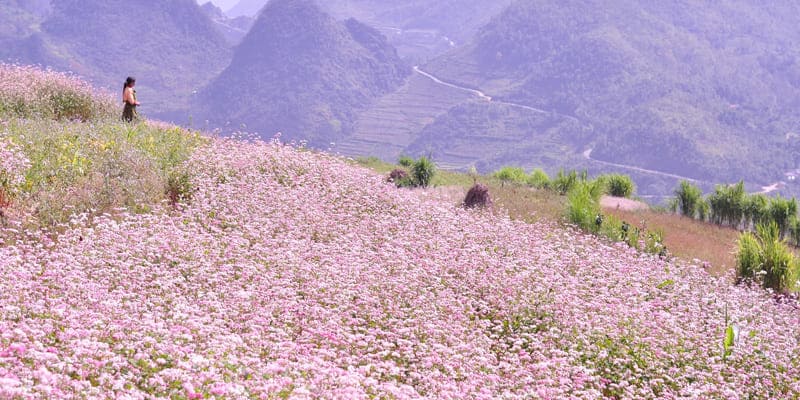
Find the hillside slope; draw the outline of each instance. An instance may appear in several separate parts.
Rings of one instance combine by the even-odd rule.
[[[666,261],[549,222],[523,223],[492,212],[465,210],[433,191],[398,189],[381,177],[335,157],[280,143],[207,138],[161,123],[125,124],[106,114],[108,99],[71,77],[26,67],[3,66],[2,77],[25,84],[0,84],[0,111],[5,127],[0,133],[0,189],[19,188],[23,193],[0,207],[0,398],[42,399],[84,397],[149,398],[534,398],[797,398],[800,394],[800,366],[797,300],[710,276],[701,267],[678,260]],[[50,204],[30,190],[39,188],[63,201],[64,220],[50,230],[26,225],[25,213],[5,211]],[[74,108],[76,99],[89,97],[87,122],[46,113],[52,100]],[[68,199],[83,195],[94,204],[86,209]],[[183,196],[158,200],[179,187]],[[31,87],[48,87],[60,93],[32,91]]]
[[[246,37],[237,48],[230,66],[203,91],[198,99],[205,117],[217,125],[230,125],[235,129],[243,124],[249,129],[268,137],[281,130],[287,138],[307,140],[313,145],[325,148],[331,142],[350,134],[356,113],[380,96],[396,89],[411,71],[398,57],[395,51],[378,32],[352,19],[342,23],[325,14],[310,0],[275,0],[268,4]]]
[[[797,325],[800,320],[793,306],[779,303],[766,293],[709,277],[700,267],[665,262],[546,223],[530,225],[483,213],[468,212],[429,198],[427,192],[398,190],[379,177],[330,157],[281,145],[217,140],[195,152],[187,167],[198,190],[190,205],[178,210],[95,219],[93,226],[74,225],[55,242],[19,241],[0,250],[0,302],[1,396],[50,397],[109,395],[201,398],[212,395],[238,398],[311,395],[329,398],[381,396],[401,398],[495,397],[589,398],[724,397],[733,393],[760,398],[790,398],[800,394]],[[739,333],[730,355],[720,356],[726,324],[734,324]]]
[[[796,2],[781,1],[762,7],[738,0],[711,3],[695,2],[684,4],[628,0],[611,5],[598,1],[571,1],[564,3],[534,0],[518,2],[483,28],[472,44],[429,64],[426,68],[442,79],[483,90],[497,98],[574,116],[594,127],[594,138],[574,141],[576,147],[593,148],[593,158],[716,181],[748,180],[766,183],[780,179],[784,171],[795,168],[798,142],[792,139],[800,124],[793,112],[800,103],[799,46],[788,38],[797,36],[800,23]]]

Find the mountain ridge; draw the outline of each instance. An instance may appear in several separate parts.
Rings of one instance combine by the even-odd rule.
[[[410,71],[380,33],[354,20],[339,22],[320,10],[314,2],[309,0],[274,0],[267,5],[248,34],[237,48],[230,66],[201,93],[200,98],[205,115],[213,122],[223,125],[229,122],[244,123],[248,129],[258,130],[263,135],[279,131],[291,138],[304,139],[318,146],[323,146],[349,133],[356,110],[364,107],[377,97],[394,89],[401,84]]]

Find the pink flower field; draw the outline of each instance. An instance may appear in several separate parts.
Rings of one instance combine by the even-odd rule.
[[[187,166],[197,191],[190,204],[175,210],[166,205],[151,213],[134,215],[121,211],[91,221],[77,215],[59,238],[30,238],[7,226],[3,235],[20,237],[14,244],[0,247],[0,399],[56,398],[405,399],[715,398],[797,398],[800,394],[800,313],[793,302],[780,302],[766,292],[709,276],[701,267],[679,261],[667,262],[551,223],[526,224],[484,212],[463,210],[424,191],[398,190],[374,174],[334,157],[280,144],[215,139],[195,152]],[[728,325],[737,333],[732,346],[722,346]]]

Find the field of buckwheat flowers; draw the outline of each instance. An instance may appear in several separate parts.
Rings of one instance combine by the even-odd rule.
[[[544,220],[529,224],[487,212],[463,210],[425,190],[400,190],[372,173],[334,157],[279,143],[211,138],[196,148],[185,163],[195,190],[190,201],[174,207],[162,200],[148,212],[132,212],[122,207],[100,215],[74,214],[58,236],[25,232],[9,223],[1,235],[17,238],[0,247],[0,399],[53,398],[412,399],[709,398],[739,399],[796,398],[800,395],[800,314],[796,304],[755,288],[732,285],[733,278],[715,278],[691,263],[661,260]],[[5,174],[20,181],[30,166],[20,148],[3,147]],[[735,337],[723,346],[729,326]]]

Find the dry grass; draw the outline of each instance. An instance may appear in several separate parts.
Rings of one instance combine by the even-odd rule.
[[[686,260],[699,259],[710,263],[709,272],[716,275],[723,275],[735,267],[735,254],[739,234],[737,230],[691,219],[674,214],[653,211],[649,210],[629,211],[612,208],[604,209],[605,213],[613,215],[633,225],[650,230],[661,230],[664,234],[664,241],[671,254]]]
[[[529,222],[535,222],[541,220],[562,221],[566,204],[566,197],[549,190],[539,190],[530,188],[523,186],[507,185],[503,186],[496,182],[488,182],[489,192],[496,210],[502,210],[508,213],[511,218]]]

